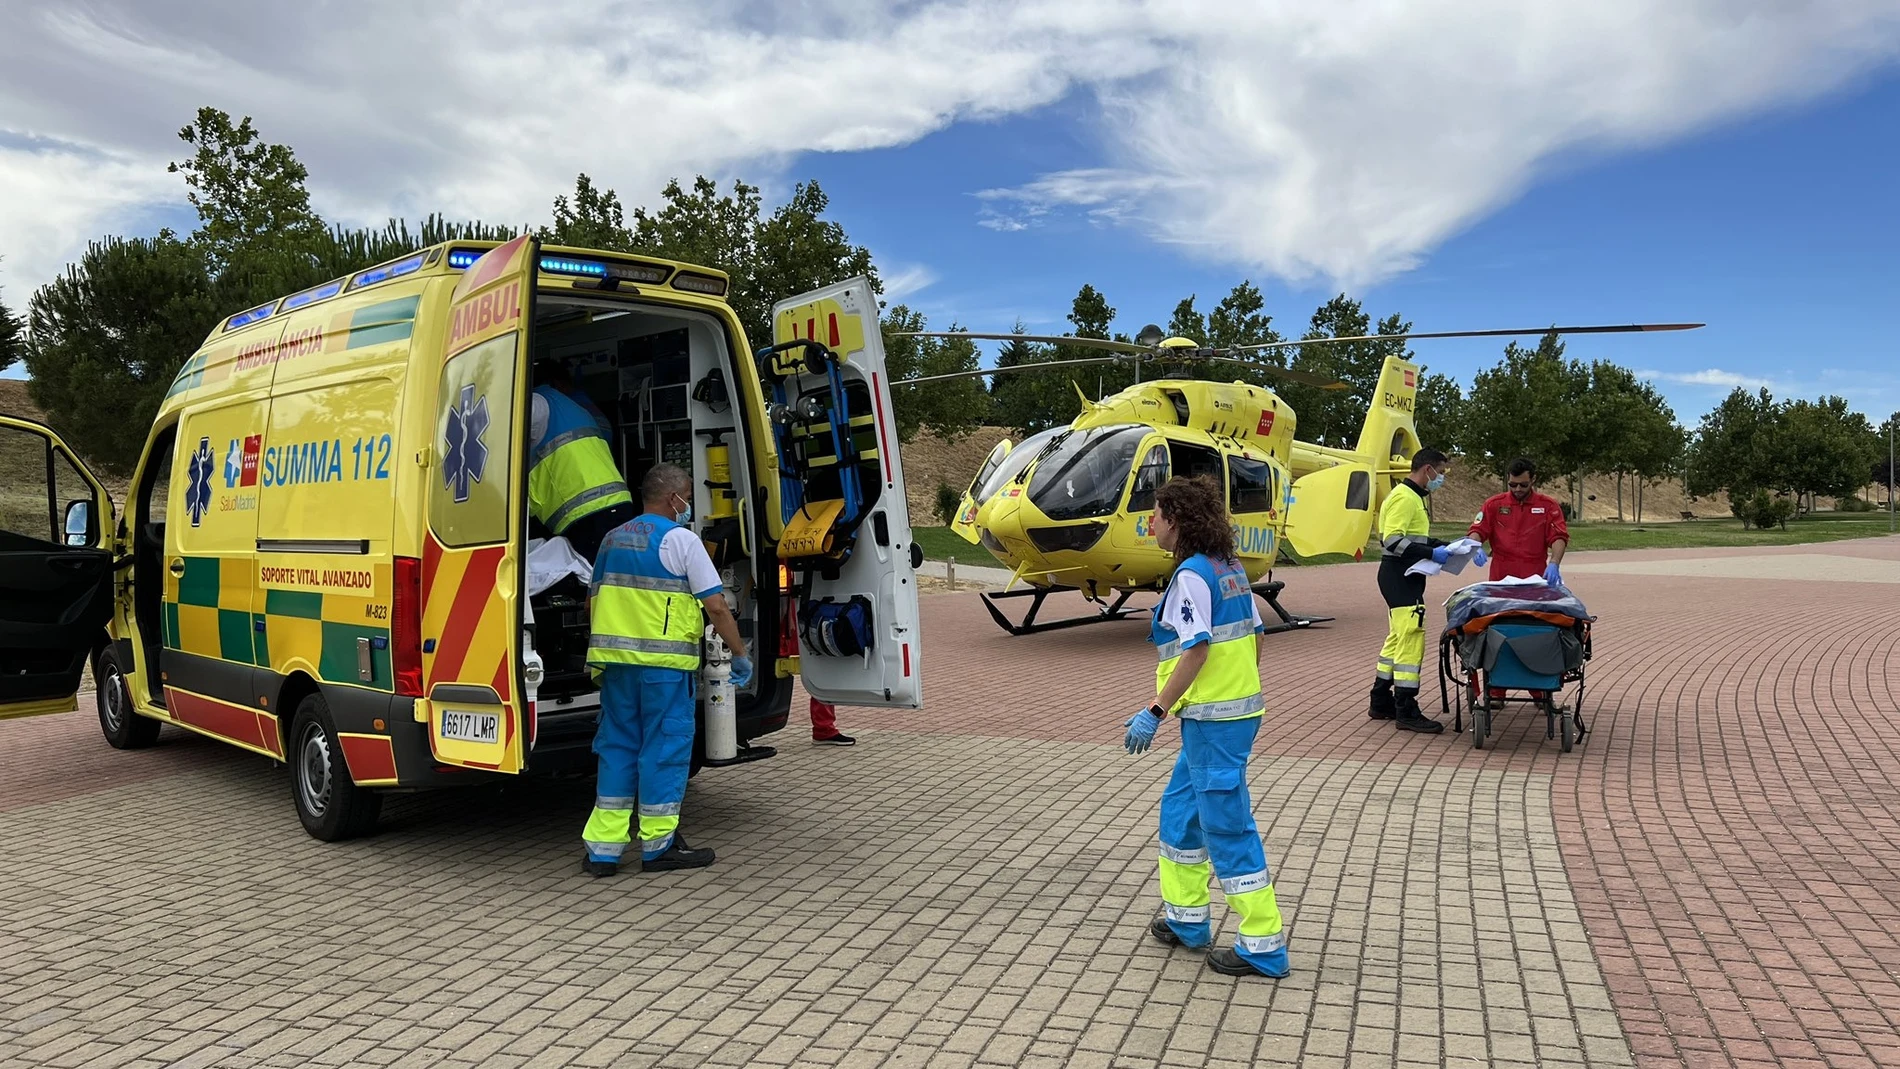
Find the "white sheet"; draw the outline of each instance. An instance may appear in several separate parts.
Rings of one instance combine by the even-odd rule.
[[[568,575],[576,575],[584,584],[591,582],[593,569],[591,564],[575,551],[566,538],[557,536],[547,540],[531,539],[528,544],[527,576],[528,594],[531,598],[546,590]]]

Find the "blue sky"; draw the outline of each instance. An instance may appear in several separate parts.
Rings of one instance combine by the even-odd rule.
[[[294,7],[225,0],[98,0],[82,7],[0,0],[11,32],[0,39],[0,295],[15,309],[95,237],[192,223],[167,162],[183,154],[174,133],[204,104],[253,117],[267,139],[291,145],[309,168],[313,201],[327,219],[355,226],[426,213],[536,223],[582,170],[633,204],[651,203],[670,176],[744,177],[778,199],[800,178],[819,179],[853,239],[870,246],[893,293],[943,326],[1061,331],[1071,298],[1084,281],[1103,290],[1130,334],[1192,292],[1206,310],[1243,277],[1261,286],[1282,333],[1298,334],[1317,305],[1343,288],[1377,316],[1397,310],[1420,330],[1686,320],[1710,324],[1697,333],[1573,339],[1570,352],[1648,371],[1689,424],[1735,384],[1766,384],[1779,395],[1841,394],[1876,417],[1900,406],[1893,339],[1879,331],[1900,279],[1900,211],[1892,203],[1900,130],[1900,8],[1885,0],[1790,6],[1767,0],[1598,0],[1588,5],[1526,5],[1516,0],[1316,5],[1288,0],[936,0],[912,2],[710,0],[689,6],[570,0],[467,0],[453,9],[352,0]],[[1503,347],[1486,340],[1417,343],[1420,359],[1467,384]]]
[[[1420,331],[1540,326],[1552,323],[1704,322],[1697,332],[1570,338],[1568,353],[1650,372],[1681,420],[1690,424],[1738,383],[1799,397],[1838,392],[1878,420],[1900,406],[1900,332],[1885,331],[1884,310],[1900,306],[1900,75],[1891,72],[1814,104],[1780,109],[1659,147],[1614,154],[1576,152],[1553,162],[1528,192],[1433,249],[1423,264],[1386,281],[1347,290],[1376,317],[1398,311]],[[1193,293],[1206,311],[1244,277],[1262,286],[1277,329],[1297,336],[1315,308],[1338,291],[1317,280],[1298,286],[1234,266],[1210,265],[1132,231],[1070,212],[1031,230],[1003,232],[981,226],[975,190],[1020,184],[1040,173],[1090,165],[1098,150],[1082,131],[1083,102],[1071,99],[1019,119],[963,124],[892,151],[803,157],[791,174],[818,180],[853,238],[874,248],[887,276],[926,274],[928,285],[895,298],[927,313],[933,329],[1009,330],[1018,316],[1034,331],[1061,333],[1073,294],[1085,281],[1103,291],[1118,312],[1117,328],[1132,335],[1145,321],[1165,325],[1176,301]],[[1416,342],[1419,360],[1469,386],[1473,373],[1498,361],[1503,342],[1478,339]]]

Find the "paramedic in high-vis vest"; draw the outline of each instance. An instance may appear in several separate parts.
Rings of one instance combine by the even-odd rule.
[[[1424,559],[1443,565],[1449,558],[1448,544],[1431,536],[1425,498],[1442,484],[1451,464],[1443,451],[1425,447],[1413,455],[1409,477],[1396,483],[1384,500],[1378,518],[1378,532],[1383,546],[1377,584],[1388,609],[1388,633],[1380,653],[1368,714],[1374,720],[1394,720],[1396,729],[1427,733],[1443,732],[1443,724],[1424,715],[1417,701],[1425,649],[1425,575],[1406,575],[1408,568]]]
[[[678,833],[696,727],[697,683],[706,618],[734,654],[730,679],[735,688],[749,684],[755,668],[723,592],[723,583],[701,540],[683,525],[690,522],[692,485],[688,474],[678,466],[660,463],[648,472],[641,487],[645,512],[607,534],[594,565],[588,664],[600,673],[602,705],[593,748],[598,757],[596,801],[582,834],[587,848],[582,871],[597,876],[612,876],[637,824],[644,872],[703,867],[715,860],[712,849],[692,849]]]
[[[1172,479],[1158,491],[1152,528],[1158,545],[1179,561],[1154,616],[1150,639],[1159,649],[1155,702],[1126,721],[1125,747],[1132,753],[1146,752],[1163,720],[1179,720],[1182,750],[1160,801],[1158,876],[1165,914],[1151,922],[1150,934],[1164,944],[1200,950],[1212,942],[1209,879],[1218,878],[1228,905],[1240,918],[1235,945],[1208,953],[1207,966],[1225,975],[1283,977],[1290,971],[1287,940],[1269,869],[1252,811],[1246,781],[1247,765],[1264,710],[1256,642],[1263,626],[1245,570],[1236,559],[1234,536],[1221,488],[1205,477]]]
[[[566,373],[551,361],[537,364],[538,383],[531,396],[529,496],[530,514],[553,534],[565,537],[578,553],[592,562],[606,533],[634,518],[638,511],[613,455],[604,417],[575,400]]]

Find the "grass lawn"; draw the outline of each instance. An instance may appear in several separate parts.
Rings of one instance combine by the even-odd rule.
[[[1889,516],[1883,513],[1823,513],[1790,521],[1786,529],[1743,530],[1738,520],[1726,518],[1652,524],[1572,523],[1570,551],[1705,547],[1778,546],[1888,535]],[[962,564],[1001,567],[982,547],[970,544],[945,527],[913,527],[913,535],[928,560],[941,561],[953,556]],[[1448,541],[1464,535],[1465,524],[1439,523],[1432,526],[1433,535]],[[1343,563],[1352,559],[1344,555],[1327,555],[1296,563],[1311,564]],[[1368,543],[1366,559],[1377,559],[1377,540]]]

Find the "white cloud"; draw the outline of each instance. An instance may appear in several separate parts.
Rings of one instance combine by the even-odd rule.
[[[610,4],[564,0],[533,3],[259,5],[232,0],[107,0],[59,6],[0,0],[0,116],[0,249],[9,285],[35,285],[89,238],[156,197],[183,198],[161,162],[183,154],[174,133],[205,103],[255,117],[268,138],[293,145],[309,168],[319,210],[352,224],[435,210],[514,223],[544,220],[550,199],[583,170],[631,200],[691,174],[773,176],[800,154],[901,146],[955,122],[1024,114],[1082,90],[1098,105],[1099,165],[979,194],[976,221],[1002,232],[1028,228],[1064,209],[1184,246],[1203,257],[1297,279],[1318,275],[1357,286],[1401,270],[1574,154],[1654,143],[1760,108],[1811,99],[1900,52],[1900,11],[1888,0],[1793,4],[1778,0],[1602,0],[1588,4],[1526,4],[1518,0],[1319,4],[1214,0],[951,0],[928,4],[819,0],[798,4]],[[18,144],[36,137],[95,147],[110,163],[88,170],[74,154]]]
[[[1711,368],[1690,372],[1668,372],[1647,370],[1636,372],[1637,377],[1654,382],[1662,382],[1686,386],[1703,386],[1731,390],[1737,388],[1752,390],[1763,388],[1776,389],[1776,381],[1720,369]]]
[[[882,299],[888,303],[895,304],[914,296],[936,282],[939,277],[935,271],[926,265],[895,263],[881,259],[877,260],[883,288]]]

